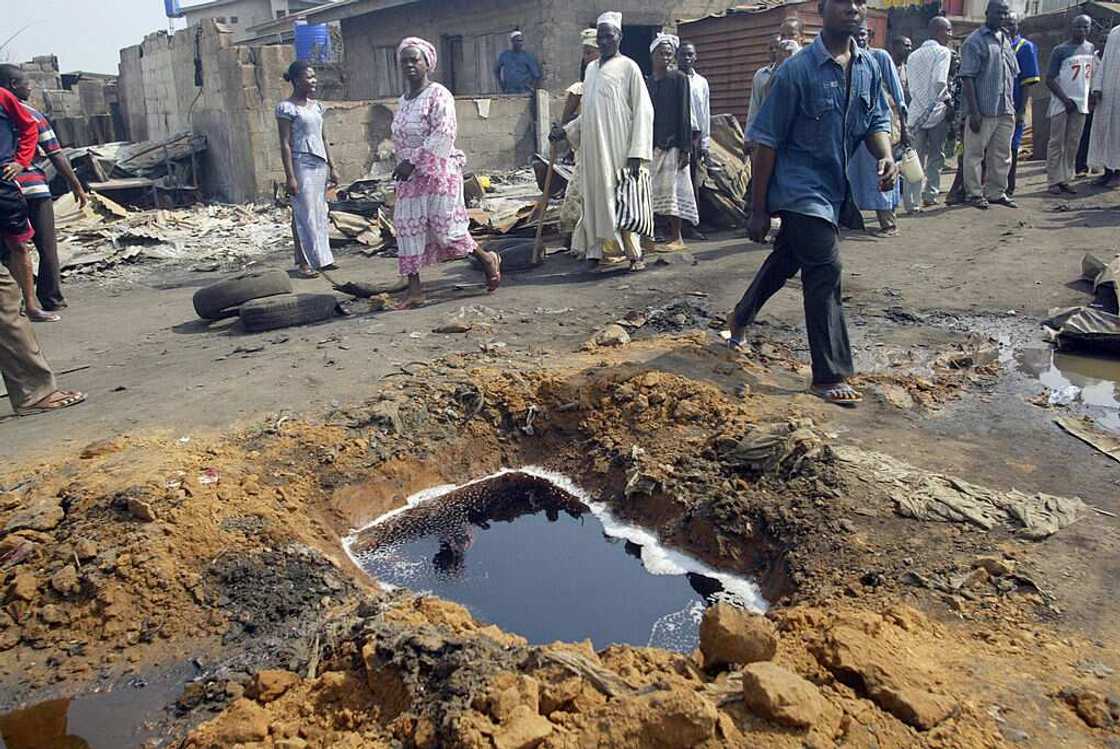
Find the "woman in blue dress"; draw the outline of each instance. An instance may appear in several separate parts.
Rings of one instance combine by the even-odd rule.
[[[879,235],[884,236],[897,236],[896,210],[901,201],[900,183],[896,182],[894,189],[885,193],[880,190],[877,161],[864,146],[858,147],[849,164],[848,175],[854,201],[859,210],[875,210],[880,224]],[[906,144],[908,139],[905,128],[907,114],[905,97],[899,75],[891,56],[885,49],[869,48],[870,34],[865,25],[855,37],[860,47],[875,59],[881,70],[884,90],[892,111],[892,144]]]
[[[322,105],[314,98],[317,83],[314,69],[306,61],[295,61],[283,78],[292,84],[292,95],[278,104],[275,111],[279,129],[282,159],[286,177],[286,186],[292,202],[295,263],[299,272],[306,277],[316,277],[318,269],[332,270],[335,266],[329,243],[329,221],[326,191],[328,184],[337,184],[337,178],[324,134]]]

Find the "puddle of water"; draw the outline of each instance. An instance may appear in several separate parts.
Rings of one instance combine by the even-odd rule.
[[[1120,433],[1120,360],[1080,356],[1056,351],[1052,349],[1027,348],[1015,351],[1014,358],[1018,369],[1051,389],[1051,403],[1067,405],[1077,403],[1083,404],[1088,415],[1105,429]]]
[[[411,497],[406,507],[385,515],[344,541],[347,551],[362,568],[381,583],[438,595],[466,606],[476,617],[521,635],[534,644],[590,639],[597,649],[617,642],[689,652],[698,646],[698,626],[706,605],[724,599],[761,613],[766,606],[754,582],[713,569],[697,559],[660,545],[651,533],[620,522],[564,478],[529,468],[501,473],[461,487],[438,487]]]
[[[147,740],[167,734],[166,707],[174,702],[181,689],[183,680],[194,671],[190,664],[179,664],[152,676],[152,682],[137,679],[111,690],[67,698],[49,700],[0,714],[0,749],[127,749],[140,746]]]

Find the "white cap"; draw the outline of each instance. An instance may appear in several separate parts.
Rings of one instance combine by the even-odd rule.
[[[523,38],[523,34],[521,30],[516,30],[511,32],[509,36],[510,39]]]
[[[598,18],[597,25],[608,25],[620,30],[622,29],[622,13],[610,11],[611,12],[605,12]]]

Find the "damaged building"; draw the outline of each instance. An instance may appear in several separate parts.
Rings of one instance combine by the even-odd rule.
[[[561,108],[565,89],[579,75],[579,32],[595,22],[599,6],[589,2],[562,3],[551,0],[525,5],[485,1],[401,2],[394,0],[343,0],[294,17],[287,17],[254,28],[255,41],[238,44],[235,29],[208,19],[172,34],[160,31],[121,51],[119,95],[123,125],[131,141],[159,140],[187,130],[207,138],[202,189],[207,195],[234,203],[271,197],[283,177],[273,106],[291,92],[281,76],[294,57],[293,46],[276,41],[297,22],[340,25],[345,54],[342,62],[317,64],[329,142],[344,181],[392,171],[391,126],[401,86],[395,51],[401,37],[415,33],[439,41],[445,52],[435,76],[456,93],[460,148],[468,155],[472,170],[503,170],[525,165],[542,149],[551,113]],[[615,2],[625,12],[627,49],[641,64],[648,64],[648,44],[659,30],[675,27],[677,19],[727,10],[726,0],[693,0],[683,3]],[[521,29],[545,70],[544,90],[537,97],[499,95],[492,68],[513,29]]]
[[[509,33],[517,29],[524,33],[526,48],[538,56],[544,73],[543,87],[559,92],[578,78],[580,69],[579,31],[593,26],[604,4],[585,0],[540,0],[523,4],[491,0],[343,0],[300,16],[311,23],[339,22],[346,51],[345,72],[351,98],[370,99],[400,95],[401,83],[396,60],[396,46],[404,36],[419,35],[435,44],[440,54],[440,66],[433,76],[458,96],[498,93],[500,89],[493,71],[498,55],[509,46]],[[724,0],[616,0],[609,8],[623,12],[625,29],[622,51],[648,69],[648,46],[656,34],[666,28],[675,28],[678,20],[703,17],[726,10],[735,3]],[[251,30],[262,38],[281,32],[287,22],[276,21]]]

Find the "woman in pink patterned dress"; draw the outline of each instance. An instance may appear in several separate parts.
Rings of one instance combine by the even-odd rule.
[[[417,307],[425,302],[419,272],[427,266],[476,254],[486,273],[488,290],[492,293],[501,282],[500,259],[495,253],[481,251],[468,232],[469,222],[463,195],[463,153],[455,148],[457,125],[454,97],[444,86],[429,80],[429,72],[437,66],[435,47],[422,39],[411,37],[402,41],[398,48],[398,58],[408,86],[392,124],[393,143],[399,162],[392,176],[397,182],[394,220],[398,244],[399,273],[409,280],[408,293],[399,308]]]

